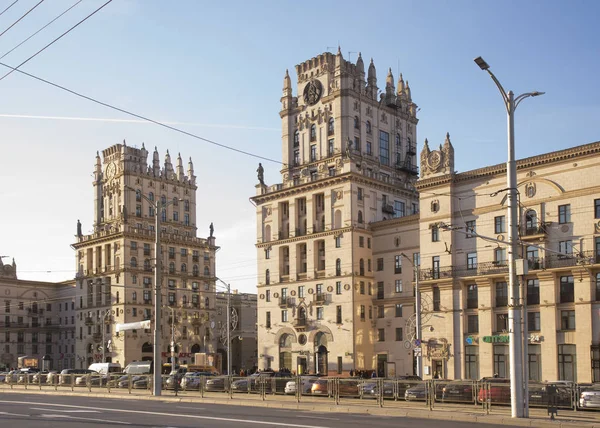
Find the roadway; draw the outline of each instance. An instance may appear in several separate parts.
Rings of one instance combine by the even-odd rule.
[[[129,427],[168,428],[196,428],[200,427],[235,428],[259,426],[268,427],[309,428],[342,428],[374,426],[385,428],[437,428],[441,427],[450,428],[474,427],[477,423],[458,421],[446,421],[390,416],[308,411],[245,406],[237,406],[202,403],[184,403],[168,402],[151,399],[143,400],[130,400],[88,397],[3,393],[0,397],[0,426],[14,428],[52,428],[59,426],[68,428]],[[485,427],[493,428],[507,425],[486,424]]]

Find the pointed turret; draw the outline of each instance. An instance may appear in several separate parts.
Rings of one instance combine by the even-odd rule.
[[[405,84],[403,78],[402,73],[400,73],[397,89],[397,94],[401,96],[405,95]]]
[[[447,173],[454,173],[454,149],[452,144],[450,140],[450,136],[448,132],[447,132],[445,141],[443,146],[441,150],[444,155],[444,165]]]
[[[377,82],[376,71],[374,64],[372,57],[368,70],[367,87],[367,93],[371,98],[376,99],[378,90],[377,86]]]
[[[102,171],[102,165],[100,156],[98,150],[96,156],[96,161],[94,171],[95,177],[95,181],[99,181],[101,179]]]
[[[181,181],[183,181],[185,176],[183,167],[182,160],[180,153],[178,153],[177,164],[177,179]]]
[[[391,67],[390,69],[389,67],[388,73],[386,79],[386,87],[385,92],[386,100],[388,104],[393,102],[394,100],[395,93],[394,80]]]
[[[283,96],[286,97],[291,97],[292,95],[292,89],[291,80],[289,74],[288,69],[286,69],[284,80],[283,89]]]
[[[338,50],[336,54],[335,63],[335,67],[337,68],[341,68],[343,63],[343,57],[341,52],[341,48],[338,44]]]
[[[357,70],[359,74],[362,74],[364,80],[364,78],[365,72],[363,59],[362,58],[361,52],[359,52],[358,55],[358,57],[356,65]]]
[[[428,145],[428,141],[429,140],[425,139],[424,146],[420,154],[421,173],[421,177],[423,177],[425,173],[426,168],[425,167],[427,164],[427,160],[431,152],[429,147]]]
[[[191,184],[195,184],[195,179],[193,162],[191,157],[189,158],[188,167],[188,179]]]
[[[156,177],[160,176],[160,164],[158,151],[156,145],[155,148],[153,155],[153,175]]]

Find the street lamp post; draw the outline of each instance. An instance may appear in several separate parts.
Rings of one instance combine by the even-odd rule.
[[[416,333],[415,335],[417,343],[419,343],[419,348],[421,348],[422,334],[421,306],[421,297],[419,289],[419,265],[415,265],[415,263],[405,254],[401,252],[401,256],[405,257],[413,267],[415,274],[415,301],[416,299],[415,308],[415,327]],[[423,374],[422,367],[422,348],[421,352],[417,354],[416,361],[416,375],[422,378]]]
[[[230,376],[231,374],[231,336],[230,338],[231,330],[231,288],[229,283],[226,283],[218,277],[214,277],[219,281],[225,286],[227,290],[226,305],[226,312],[227,310],[226,319],[226,329],[227,351],[227,375]]]
[[[510,364],[511,412],[512,418],[521,418],[525,416],[523,396],[527,396],[528,387],[527,383],[523,378],[523,368],[524,364],[523,351],[523,336],[520,331],[522,327],[520,293],[516,267],[516,259],[518,255],[517,173],[516,168],[514,134],[514,113],[520,102],[526,98],[538,96],[545,93],[536,91],[522,94],[516,97],[512,91],[505,91],[495,75],[489,70],[489,66],[482,57],[477,57],[474,61],[482,70],[487,71],[502,95],[508,118],[508,155],[507,168],[508,214],[509,221],[508,236],[509,252],[508,256],[509,274],[509,342]]]
[[[107,309],[104,314],[102,321],[102,363],[106,362],[105,359],[105,353],[107,345],[106,342],[105,337],[106,325],[107,325],[106,321],[107,317],[111,312],[111,311]],[[112,334],[112,329],[111,332]]]

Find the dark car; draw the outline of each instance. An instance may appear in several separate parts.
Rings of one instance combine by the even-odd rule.
[[[443,387],[442,392],[442,401],[448,402],[475,403],[475,393],[476,389],[473,381],[465,380],[455,380],[449,382]]]
[[[218,376],[207,379],[204,386],[205,391],[214,392],[223,392],[228,391],[229,384],[229,380],[228,376],[221,375],[223,376]]]
[[[406,401],[425,401],[428,396],[428,388],[426,383],[422,383],[416,385],[409,388],[405,391],[404,397]]]
[[[548,386],[552,385],[556,387],[556,395],[557,393],[556,401],[557,407],[561,407],[568,408],[572,407],[574,399],[574,392],[571,385],[563,383],[557,383],[550,382],[546,383],[529,385],[528,389],[529,393],[529,406],[535,406],[546,407],[549,401],[548,392]]]

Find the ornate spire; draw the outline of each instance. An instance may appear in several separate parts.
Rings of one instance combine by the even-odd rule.
[[[390,66],[386,79],[386,98],[391,101],[393,98],[395,90],[394,85],[394,80],[391,67]]]
[[[338,68],[342,67],[343,61],[343,57],[341,52],[341,48],[338,44],[338,50],[336,54],[335,63],[335,67]]]
[[[292,88],[291,81],[288,70],[286,68],[286,72],[284,77],[283,90],[283,97],[287,98],[291,98],[292,96]]]
[[[365,71],[364,68],[364,63],[361,54],[361,52],[358,53],[358,58],[356,63],[356,67],[359,73],[360,73],[364,76]]]
[[[399,95],[403,95],[405,90],[405,84],[404,82],[402,73],[400,73],[400,74],[397,86],[397,94]]]
[[[177,163],[177,176],[178,180],[183,181],[184,177],[185,177],[184,170],[182,162],[181,154],[179,153],[178,152]]]
[[[376,71],[372,57],[368,70],[368,74],[366,92],[372,99],[376,99],[378,90],[377,85]]]
[[[160,164],[158,151],[156,145],[155,148],[153,155],[153,174],[156,178],[157,177],[160,175]]]

